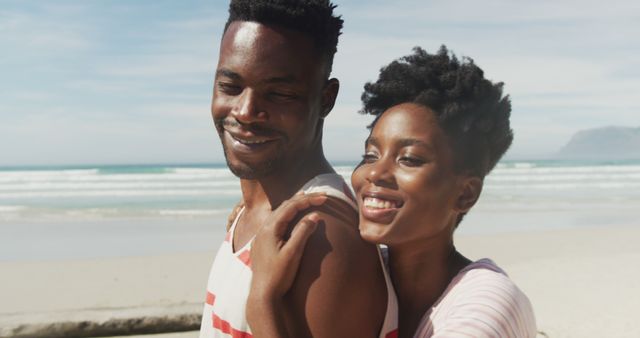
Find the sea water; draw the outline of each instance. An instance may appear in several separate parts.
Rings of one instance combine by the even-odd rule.
[[[157,254],[212,249],[223,235],[227,214],[241,197],[238,180],[223,164],[197,165],[137,165],[0,168],[0,260],[56,258]],[[477,234],[512,231],[530,231],[589,226],[635,225],[635,213],[640,207],[640,161],[613,162],[523,161],[506,161],[499,163],[486,179],[480,200],[458,229],[461,234]],[[338,163],[334,168],[348,180],[356,163]]]

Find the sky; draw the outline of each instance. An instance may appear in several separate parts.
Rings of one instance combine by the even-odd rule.
[[[223,0],[137,0],[75,0],[0,0],[0,166],[99,164],[186,163],[222,162],[224,158],[210,115],[212,84],[228,2]],[[460,56],[471,57],[492,81],[505,83],[504,91],[511,96],[513,107],[511,123],[516,137],[506,159],[538,159],[557,152],[579,130],[607,126],[640,127],[640,2],[629,0],[593,1],[546,1],[497,0],[427,1],[334,0],[345,22],[332,75],[342,82],[337,104],[325,123],[324,142],[326,156],[332,161],[356,161],[361,156],[370,118],[358,114],[363,83],[376,79],[381,66],[410,53],[413,46],[420,46],[433,53],[443,44]]]

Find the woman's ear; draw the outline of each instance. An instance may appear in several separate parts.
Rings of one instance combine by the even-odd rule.
[[[467,176],[462,178],[462,189],[461,189],[455,204],[456,210],[461,213],[466,213],[474,206],[478,199],[482,190],[483,185],[483,181],[481,178],[473,176]]]
[[[323,89],[322,98],[322,109],[320,117],[324,119],[330,112],[333,108],[338,94],[340,85],[338,80],[336,78],[332,78],[327,81]]]

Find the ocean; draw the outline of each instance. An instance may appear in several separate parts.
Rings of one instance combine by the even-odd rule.
[[[240,198],[239,181],[223,164],[134,165],[0,168],[0,260],[65,258],[157,254],[212,249],[212,242],[224,236],[224,221],[229,211]],[[523,161],[502,161],[486,179],[481,199],[459,227],[460,234],[483,234],[497,232],[546,230],[571,227],[621,225],[636,225],[635,212],[640,208],[640,161],[613,162]],[[335,169],[348,180],[355,163],[337,163]]]

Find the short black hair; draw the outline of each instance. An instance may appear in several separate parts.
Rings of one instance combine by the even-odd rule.
[[[325,61],[327,67],[326,72],[327,78],[331,71],[334,55],[337,50],[338,38],[344,23],[341,17],[334,15],[333,11],[337,7],[328,0],[231,0],[229,7],[229,17],[225,27],[225,32],[231,23],[235,21],[250,21],[268,25],[274,25],[304,33],[310,37]]]
[[[419,47],[415,47],[412,54],[396,60],[381,69],[378,80],[372,83],[368,82],[362,95],[363,106],[362,113],[371,114],[376,116],[370,128],[374,126],[384,111],[400,103],[414,103],[428,107],[436,116],[440,126],[448,136],[454,154],[455,170],[483,178],[490,172],[512,143],[513,135],[509,122],[511,107],[509,96],[502,96],[503,82],[494,83],[484,78],[484,72],[469,58],[463,58],[461,62],[443,45],[436,54],[430,54]]]

